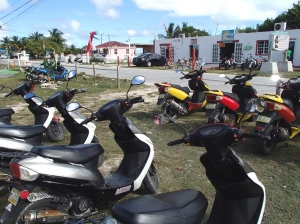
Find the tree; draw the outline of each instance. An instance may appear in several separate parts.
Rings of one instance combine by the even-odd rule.
[[[20,48],[19,44],[20,46],[20,41],[18,36],[12,36],[11,41],[11,48],[17,51],[21,50],[18,48]]]
[[[186,37],[187,36],[195,37],[198,36],[209,36],[209,34],[204,30],[197,29],[192,26],[187,26],[188,22],[182,22],[181,34],[182,33],[184,33]]]
[[[22,37],[19,42],[19,49],[24,50],[25,50],[28,42],[28,38],[24,37]]]
[[[235,31],[235,33],[248,33],[257,32],[257,30],[253,28],[249,27],[244,28],[246,29],[241,29],[237,27]]]
[[[172,38],[179,37],[180,32],[181,30],[179,26],[177,25],[174,29],[174,23],[169,23],[168,29],[165,24],[164,26],[166,34],[165,35],[161,34],[158,34],[158,38],[161,39],[165,38],[167,39]]]
[[[287,29],[299,29],[300,27],[300,2],[299,0],[297,4],[293,3],[293,8],[289,9],[288,10],[285,15],[285,17],[287,24]]]
[[[29,36],[29,39],[32,39],[36,41],[42,40],[44,38],[43,34],[42,34],[38,32],[35,32]]]
[[[50,34],[50,37],[48,39],[58,44],[58,47],[59,45],[61,49],[64,49],[64,45],[66,41],[67,40],[63,38],[63,34],[64,34],[63,32],[58,30],[57,28],[53,28],[52,30],[48,30]]]
[[[27,53],[31,54],[32,55],[42,55],[43,49],[43,42],[45,46],[45,48],[49,48],[53,49],[54,48],[56,53],[61,53],[62,51],[59,45],[56,43],[48,39],[36,41],[30,38],[27,44],[26,49]]]
[[[7,37],[2,37],[4,38],[0,41],[1,43],[1,45],[0,45],[2,48],[9,49],[10,47],[11,38],[6,36]]]
[[[257,31],[261,32],[266,31],[273,31],[274,29],[274,24],[277,23],[283,22],[287,22],[287,29],[299,29],[300,27],[300,2],[299,0],[297,4],[293,3],[293,8],[289,9],[276,17],[275,19],[269,18],[266,19],[263,24],[259,25],[258,23],[257,25]]]

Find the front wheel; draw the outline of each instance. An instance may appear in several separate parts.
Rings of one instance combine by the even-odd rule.
[[[265,155],[269,155],[274,149],[276,145],[275,135],[273,127],[275,126],[271,125],[268,128],[267,126],[267,131],[265,133],[266,136],[270,136],[271,138],[270,140],[266,140],[260,139],[258,141],[258,150],[261,152]]]
[[[152,67],[150,66],[152,65],[150,61],[148,61],[147,64],[148,67]]]
[[[159,187],[159,181],[157,175],[156,166],[155,168],[154,162],[153,162],[150,167],[143,181],[143,184],[147,194],[154,194],[158,193]]]
[[[47,128],[46,134],[52,141],[56,142],[61,141],[64,137],[64,129],[63,125],[59,122],[52,120],[48,127]]]
[[[23,217],[25,215],[29,213],[29,211],[34,211],[37,213],[44,210],[57,210],[58,207],[63,205],[56,203],[51,203],[52,199],[44,199],[30,203],[23,203],[23,205],[18,208],[18,211],[16,211],[16,215],[13,218],[11,223],[18,224],[24,224]],[[32,222],[29,223],[36,224],[41,223],[36,220]],[[63,223],[64,221],[60,222],[54,222],[57,223]]]

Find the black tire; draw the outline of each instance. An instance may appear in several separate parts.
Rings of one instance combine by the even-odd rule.
[[[168,99],[163,103],[161,111],[162,114],[168,114],[170,118],[171,117],[173,119],[175,119],[178,115],[178,111],[173,109],[170,104],[170,100],[169,102],[170,99]],[[175,100],[173,99],[175,98],[171,99],[171,100]]]
[[[61,141],[64,137],[64,129],[63,125],[59,122],[52,120],[48,127],[47,128],[46,135],[47,133],[48,138],[55,142]]]
[[[159,189],[159,181],[157,176],[157,172],[155,167],[154,162],[153,162],[150,167],[143,181],[144,188],[147,194],[154,194],[158,193]]]
[[[26,77],[26,78],[28,81],[32,81],[32,75],[31,74],[27,74]]]
[[[275,139],[273,127],[275,126],[271,125],[270,125],[267,129],[265,133],[266,136],[271,136],[271,140],[267,140],[259,139],[258,142],[258,149],[261,153],[265,155],[269,155],[274,149],[277,143]]]
[[[19,207],[17,211],[16,210],[16,215],[12,218],[12,222],[10,223],[17,224],[23,224],[24,222],[22,219],[24,215],[28,213],[30,210],[34,210],[38,212],[38,211],[50,209],[48,210],[56,210],[62,204],[56,203],[52,203],[51,200],[53,199],[41,199],[43,200],[36,201],[32,203],[23,203],[23,205]],[[34,223],[38,224],[40,222],[36,221]],[[31,223],[33,223],[32,221]],[[61,223],[63,223],[62,221]]]
[[[148,61],[147,64],[148,67],[151,67],[152,65],[151,61]]]
[[[6,195],[9,191],[8,186],[6,185],[0,184],[0,197],[2,197]]]

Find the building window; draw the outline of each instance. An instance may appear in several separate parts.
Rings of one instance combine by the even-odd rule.
[[[267,55],[268,53],[268,49],[269,41],[267,40],[259,40],[256,45],[257,47],[256,51],[256,55]]]
[[[129,49],[126,49],[126,54],[129,54]]]
[[[117,49],[114,49],[114,54],[117,54]]]

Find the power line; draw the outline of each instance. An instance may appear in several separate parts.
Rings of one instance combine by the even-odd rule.
[[[12,7],[14,5],[21,0],[17,0],[17,1],[4,10],[0,13],[1,14]]]
[[[17,17],[21,17],[20,18],[25,15],[38,6],[46,0],[39,0],[25,10],[12,19],[2,25],[2,26],[7,24],[15,20],[20,19]]]
[[[13,11],[5,16],[1,18],[0,19],[0,20],[6,17],[19,9],[30,2],[31,1],[33,0],[30,0],[28,1]]]

